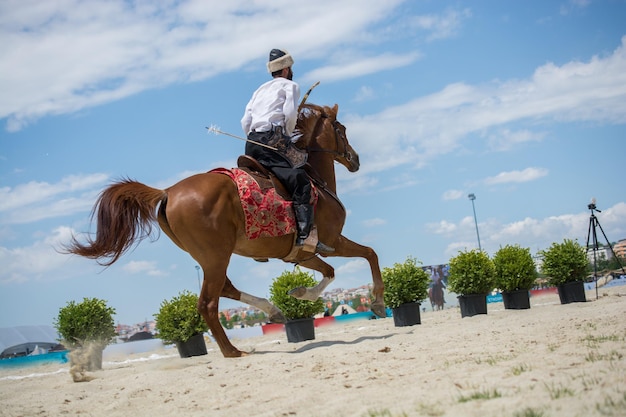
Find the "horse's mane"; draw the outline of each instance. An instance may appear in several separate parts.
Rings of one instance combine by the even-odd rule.
[[[305,148],[309,145],[311,140],[314,136],[317,125],[320,118],[336,118],[336,107],[332,108],[328,106],[322,106],[310,103],[305,103],[302,107],[298,115],[298,119],[296,125],[296,131],[303,136],[301,136],[296,143],[299,148]]]

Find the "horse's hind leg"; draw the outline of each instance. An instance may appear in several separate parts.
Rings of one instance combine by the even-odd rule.
[[[261,298],[248,294],[237,289],[227,277],[221,296],[224,297],[239,301],[257,308],[264,312],[268,315],[270,322],[277,323],[285,323],[286,319],[280,309],[269,302],[267,299]]]

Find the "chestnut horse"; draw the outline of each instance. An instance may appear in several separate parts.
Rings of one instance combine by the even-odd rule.
[[[323,279],[313,288],[295,288],[289,294],[299,299],[316,300],[334,279],[334,269],[317,255],[302,250],[292,253],[294,234],[277,237],[263,237],[251,240],[246,237],[244,215],[236,186],[229,176],[209,172],[191,176],[163,190],[153,188],[127,178],[112,184],[103,190],[94,206],[91,218],[96,220],[95,239],[87,236],[85,243],[80,243],[75,236],[65,248],[66,252],[94,259],[101,265],[108,266],[115,262],[129,249],[150,235],[154,224],[158,221],[158,225],[177,246],[190,254],[203,270],[203,282],[199,298],[198,309],[225,357],[238,357],[246,354],[232,345],[220,323],[218,309],[220,297],[225,297],[251,305],[265,312],[273,322],[284,322],[285,318],[280,310],[267,300],[243,292],[236,288],[226,274],[232,254],[258,259],[279,258],[322,273]],[[343,236],[342,231],[347,212],[336,194],[335,161],[343,165],[351,172],[359,170],[359,156],[348,142],[344,126],[336,119],[338,106],[330,107],[305,104],[299,114],[297,128],[303,134],[296,145],[308,152],[307,172],[315,184],[319,194],[315,214],[315,222],[320,240],[335,248],[335,252],[324,256],[363,257],[369,262],[373,280],[373,312],[382,318],[386,316],[383,295],[384,290],[377,255],[373,249],[356,243]]]

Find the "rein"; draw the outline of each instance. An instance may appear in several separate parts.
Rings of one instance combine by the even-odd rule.
[[[336,143],[335,150],[331,150],[319,148],[304,148],[308,152],[317,152],[330,153],[344,158],[349,161],[353,160],[352,159],[352,154],[346,151],[342,152],[339,151],[339,138],[341,135],[344,149],[348,149],[347,142],[347,138],[340,134],[339,129],[337,126],[338,121],[334,120],[332,123],[335,134],[335,141]],[[327,117],[326,115],[322,115],[320,120]]]
[[[308,163],[306,163],[307,172],[315,185],[336,201],[344,212],[346,212],[345,207],[335,192],[331,191],[327,186],[327,183],[321,179],[321,176],[315,168]],[[344,149],[348,149],[347,143],[347,139],[340,134],[337,125],[338,122],[335,119],[332,123],[335,134],[336,150],[330,150],[319,148],[305,148],[307,152],[320,152],[329,153],[343,157],[349,161],[353,158],[349,152],[339,152],[339,136],[342,136],[344,145]],[[323,120],[329,116],[322,114],[319,120]]]
[[[308,172],[311,179],[318,188],[323,191],[336,201],[340,206],[343,211],[346,212],[345,207],[339,198],[334,192],[327,188],[327,183],[319,178],[319,176],[313,167],[308,164],[306,164],[308,168],[314,171],[315,176]]]

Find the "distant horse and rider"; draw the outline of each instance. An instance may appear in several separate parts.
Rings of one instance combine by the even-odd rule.
[[[444,290],[445,286],[444,281],[443,270],[441,266],[437,266],[432,272],[431,276],[432,282],[428,293],[431,304],[431,308],[434,310],[443,310],[445,302],[444,294]]]
[[[86,235],[83,242],[75,236],[65,247],[66,252],[93,259],[103,266],[110,266],[132,247],[151,235],[152,229],[156,225],[181,249],[189,253],[202,269],[204,278],[199,297],[198,307],[224,357],[238,357],[246,354],[232,345],[219,321],[219,298],[224,297],[243,302],[264,311],[273,322],[284,322],[285,318],[280,310],[266,299],[242,292],[235,287],[227,275],[227,268],[233,254],[260,260],[275,258],[321,272],[322,280],[312,288],[295,288],[289,293],[297,299],[316,300],[335,277],[334,268],[319,257],[362,257],[369,262],[373,281],[373,296],[372,311],[381,318],[386,316],[383,298],[384,287],[376,252],[372,248],[355,243],[341,234],[346,217],[346,210],[336,193],[335,161],[344,166],[351,172],[356,172],[360,166],[358,154],[348,142],[345,126],[337,120],[338,105],[333,107],[304,104],[298,113],[297,128],[302,135],[294,145],[309,155],[305,168],[316,191],[315,218],[317,237],[335,250],[331,253],[321,255],[306,250],[306,246],[294,246],[298,234],[295,230],[273,236],[260,235],[251,240],[247,214],[231,170],[215,170],[191,176],[165,189],[156,189],[133,180],[125,179],[115,182],[104,189],[96,201],[92,214],[96,226],[95,235]],[[238,175],[245,176],[240,171],[245,171],[246,181],[271,184],[272,174],[249,158],[240,157]]]

